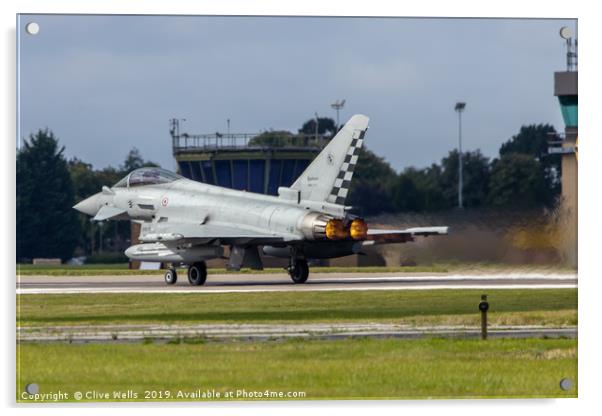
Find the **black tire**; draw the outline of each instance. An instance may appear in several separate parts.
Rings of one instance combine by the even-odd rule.
[[[301,284],[306,282],[308,278],[309,274],[309,268],[306,260],[299,259],[295,261],[293,267],[289,270],[289,274],[291,278],[295,284]]]
[[[166,270],[164,277],[166,284],[171,285],[172,285],[176,284],[177,280],[177,273],[175,269],[174,268],[170,268]]]
[[[205,283],[207,275],[207,271],[205,262],[198,262],[189,266],[188,271],[188,279],[190,284],[195,286],[202,285]]]

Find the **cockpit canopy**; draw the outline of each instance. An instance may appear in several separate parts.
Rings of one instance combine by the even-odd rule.
[[[182,176],[160,168],[152,167],[147,167],[134,170],[113,186],[116,187],[130,187],[147,185],[162,184],[169,183],[183,178]]]

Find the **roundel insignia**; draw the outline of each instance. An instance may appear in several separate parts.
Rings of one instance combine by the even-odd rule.
[[[167,197],[164,197],[161,202],[161,205],[165,207],[166,206],[168,205],[168,201],[169,202]]]
[[[332,165],[334,161],[334,157],[332,153],[328,153],[327,156],[327,160],[328,164]]]

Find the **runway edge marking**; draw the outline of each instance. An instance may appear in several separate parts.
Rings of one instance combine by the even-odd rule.
[[[64,289],[45,288],[25,289],[19,288],[15,290],[17,295],[60,294],[125,294],[129,293],[134,294],[157,293],[167,294],[178,293],[182,294],[199,293],[239,293],[262,292],[299,292],[352,291],[386,291],[390,290],[394,291],[407,290],[441,290],[446,289],[450,290],[477,289],[530,289],[534,290],[541,289],[572,289],[577,288],[577,284],[560,284],[526,285],[515,284],[511,285],[431,285],[399,287],[373,287],[351,288],[344,287],[328,288],[307,288],[293,287],[289,288],[243,289],[196,289],[192,288],[182,289],[129,289],[125,288],[121,289],[96,289],[98,288]]]

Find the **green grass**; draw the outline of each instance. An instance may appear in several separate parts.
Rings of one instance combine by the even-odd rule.
[[[477,308],[483,290],[426,290],[422,291],[343,291],[309,292],[209,293],[133,294],[74,294],[18,295],[17,321],[19,325],[54,325],[132,323],[191,323],[214,322],[236,323],[359,321],[378,321],[395,322],[412,321],[429,324],[439,322],[454,323],[456,317],[458,321],[478,322],[479,316]],[[497,319],[509,319],[511,323],[518,324],[528,319],[530,323],[555,324],[559,321],[564,324],[575,325],[577,321],[577,289],[552,289],[538,290],[502,289],[486,291],[490,304],[490,319],[494,325]]]
[[[25,344],[18,347],[17,401],[22,401],[21,393],[27,383],[37,382],[41,393],[60,390],[71,394],[92,390],[104,392],[131,390],[137,393],[137,400],[144,401],[144,390],[160,390],[174,399],[179,391],[189,392],[214,389],[222,394],[232,390],[234,400],[238,391],[305,391],[305,399],[388,399],[504,397],[577,397],[577,385],[567,393],[559,388],[560,379],[568,377],[577,382],[577,357],[576,340],[562,339],[447,340],[441,339],[403,340],[347,339],[334,341],[298,340],[283,342],[136,344]]]

